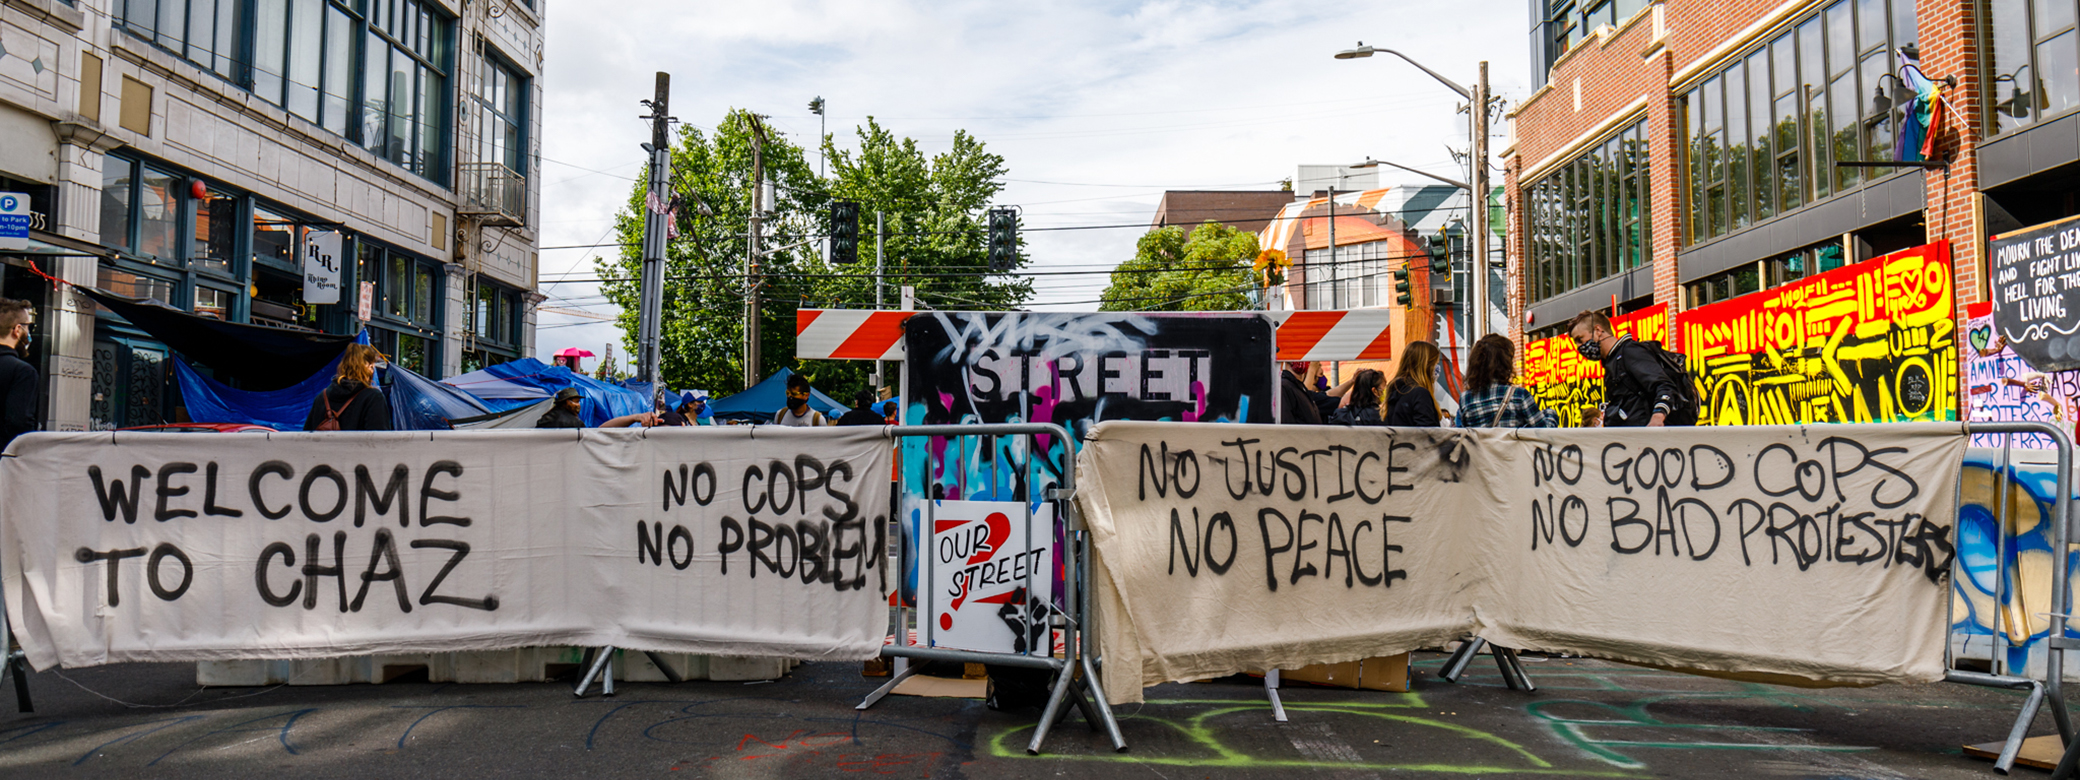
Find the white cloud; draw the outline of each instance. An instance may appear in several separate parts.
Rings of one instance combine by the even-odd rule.
[[[732,107],[753,108],[805,146],[814,142],[818,120],[805,107],[813,96],[827,99],[830,129],[844,145],[868,115],[935,152],[963,128],[1006,157],[1012,180],[1000,200],[1024,207],[1028,227],[1145,224],[1164,188],[1272,189],[1300,164],[1386,159],[1457,177],[1445,146],[1464,149],[1454,94],[1397,58],[1336,61],[1330,55],[1361,40],[1400,51],[1462,84],[1472,84],[1477,60],[1488,58],[1494,92],[1510,100],[1527,96],[1528,17],[1522,0],[1316,4],[1286,0],[1006,3],[977,0],[764,0],[755,3],[676,0],[627,0],[615,3],[550,3],[544,85],[543,246],[599,243],[641,169],[640,144],[649,136],[637,101],[649,97],[656,70],[673,74],[672,114],[706,128]],[[1032,232],[1027,235],[1034,270],[1102,270],[1131,255],[1137,228]],[[592,350],[621,337],[613,325],[544,313],[537,342],[542,355],[570,345]],[[1039,276],[1037,304],[1093,300],[1104,286],[1105,276]],[[611,314],[592,284],[563,283],[549,288],[550,304]],[[584,258],[610,249],[544,251],[542,274],[591,270]]]

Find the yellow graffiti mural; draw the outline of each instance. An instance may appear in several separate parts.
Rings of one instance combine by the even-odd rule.
[[[1848,422],[1943,421],[1956,419],[1958,360],[1952,273],[1947,244],[1932,244],[1898,252],[1721,303],[1684,311],[1680,317],[1682,349],[1701,388],[1700,424],[1775,424]]]
[[[1540,406],[1556,413],[1562,427],[1579,427],[1585,409],[1600,405],[1603,400],[1603,370],[1600,363],[1582,358],[1576,350],[1573,340],[1565,335],[1531,341],[1526,347],[1519,381],[1532,392]],[[1638,341],[1665,341],[1668,333],[1668,307],[1659,304],[1611,319],[1616,335],[1630,335]]]

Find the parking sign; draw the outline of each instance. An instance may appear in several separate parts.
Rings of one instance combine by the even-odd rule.
[[[0,250],[22,250],[28,248],[28,238],[31,221],[30,200],[28,194],[15,192],[0,192]]]

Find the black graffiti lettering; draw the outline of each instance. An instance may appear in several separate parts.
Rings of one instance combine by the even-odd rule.
[[[1287,472],[1283,481],[1284,491],[1288,499],[1297,501],[1306,497],[1309,491],[1307,474],[1300,468],[1299,464],[1286,459],[1287,453],[1299,454],[1298,448],[1286,447],[1279,450],[1274,454],[1273,461],[1275,466]],[[1295,485],[1296,479],[1298,483],[1297,489]]]
[[[1750,499],[1743,498],[1735,501],[1729,507],[1728,512],[1733,518],[1737,526],[1744,565],[1752,566],[1753,562],[1747,546],[1748,537],[1766,527],[1767,521],[1767,511],[1760,503]],[[1750,526],[1745,518],[1752,511],[1756,522]]]
[[[1872,487],[1869,498],[1873,505],[1880,509],[1896,508],[1914,499],[1919,493],[1918,482],[1904,472],[1878,459],[1882,456],[1907,453],[1904,447],[1894,447],[1871,450],[1854,440],[1842,437],[1831,437],[1820,442],[1817,447],[1827,449],[1838,499],[1846,501],[1848,497],[1842,493],[1841,478],[1858,472],[1867,466],[1886,472],[1890,477],[1881,478]],[[1906,494],[1893,501],[1881,496],[1894,477],[1906,485]],[[1844,446],[1855,448],[1857,455],[1856,465],[1844,470],[1839,458],[1839,450]]]
[[[206,464],[205,475],[205,493],[203,515],[214,516],[241,517],[243,512],[237,509],[222,507],[217,504],[219,467],[216,462],[212,461]]]
[[[301,569],[305,582],[303,607],[308,611],[316,608],[318,577],[333,577],[338,585],[339,611],[343,613],[349,611],[343,560],[346,535],[345,531],[336,531],[334,537],[334,563],[331,567],[318,565],[322,543],[319,533],[307,534],[305,562]]]
[[[1164,463],[1158,460],[1158,456],[1146,442],[1139,446],[1138,460],[1139,470],[1137,477],[1138,499],[1146,501],[1152,472],[1154,477],[1154,488],[1159,498],[1168,496],[1168,471]],[[1168,459],[1167,442],[1161,443],[1162,459]]]
[[[262,478],[269,475],[278,475],[285,481],[294,479],[294,468],[285,462],[277,460],[271,460],[263,463],[253,471],[248,480],[249,494],[255,508],[268,520],[277,520],[283,518],[293,509],[293,504],[285,505],[278,510],[271,509],[263,499],[261,486]]]
[[[1231,568],[1239,548],[1236,526],[1228,512],[1217,512],[1209,518],[1205,531],[1200,552],[1201,558],[1207,568],[1215,575],[1225,575]],[[1225,557],[1216,558],[1214,541],[1216,529],[1224,529],[1227,537],[1227,553]]]
[[[1003,357],[994,349],[986,349],[979,355],[979,359],[966,365],[966,369],[971,377],[980,377],[989,379],[987,388],[969,381],[969,392],[976,398],[994,398],[1003,386],[1001,375],[986,364],[999,361]]]
[[[1409,469],[1404,466],[1396,466],[1396,453],[1405,450],[1411,453],[1415,452],[1417,448],[1414,444],[1395,440],[1389,444],[1385,460],[1387,464],[1387,484],[1386,493],[1390,495],[1395,492],[1414,489],[1412,484],[1394,481],[1394,475],[1406,473]]]
[[[1623,443],[1611,442],[1604,447],[1601,454],[1601,471],[1606,483],[1613,486],[1621,486],[1628,495],[1631,491],[1632,460],[1629,456],[1613,463],[1611,451],[1616,450],[1623,454],[1628,450]],[[1613,470],[1614,464],[1616,468],[1615,474]]]
[[[865,527],[863,523],[843,522],[833,522],[831,526],[829,551],[830,581],[839,592],[864,588]],[[845,564],[846,560],[859,560],[853,569],[855,576],[845,577]],[[856,543],[847,544],[845,540],[849,529],[860,540]]]
[[[296,562],[296,556],[291,545],[281,542],[273,542],[264,547],[255,570],[255,582],[257,591],[265,603],[274,607],[284,607],[293,604],[301,593],[303,586],[302,579],[292,579],[291,586],[286,595],[276,595],[268,583],[267,569],[271,560],[277,556],[284,558],[284,565],[294,569]]]
[[[1578,547],[1587,537],[1592,519],[1586,500],[1577,495],[1566,495],[1561,500],[1557,517],[1557,522],[1562,540],[1570,547]],[[1580,517],[1579,533],[1570,534],[1568,520],[1570,516]]]
[[[1202,484],[1203,472],[1194,450],[1185,449],[1173,455],[1166,455],[1166,460],[1172,464],[1172,483],[1180,499],[1192,499]],[[1191,477],[1189,488],[1185,482],[1185,478],[1188,473]]]
[[[1689,458],[1691,466],[1691,489],[1700,491],[1716,489],[1727,485],[1735,478],[1736,470],[1734,460],[1722,450],[1710,445],[1699,444],[1689,447]],[[1700,453],[1710,453],[1717,462],[1718,475],[1715,481],[1708,483],[1704,482],[1706,464]]]
[[[1310,519],[1316,522],[1325,522],[1322,516],[1303,509],[1299,514],[1294,533],[1295,539],[1294,560],[1291,573],[1291,582],[1297,584],[1301,577],[1317,575],[1319,569],[1312,563],[1306,563],[1305,551],[1320,546],[1317,542],[1306,541],[1305,528]]]
[[[800,563],[801,541],[793,526],[783,522],[776,522],[771,526],[770,537],[774,553],[771,560],[777,564],[768,570],[783,578],[793,578]],[[786,543],[783,551],[782,541]]]
[[[151,470],[141,465],[133,465],[127,489],[123,482],[114,479],[104,484],[103,473],[98,465],[90,465],[87,472],[92,481],[106,521],[113,522],[119,511],[126,524],[135,524],[137,507],[143,480],[151,476]]]
[[[1654,553],[1657,557],[1662,554],[1662,538],[1666,538],[1669,545],[1669,553],[1673,555],[1678,554],[1676,520],[1673,512],[1665,511],[1669,502],[1666,487],[1656,487],[1656,514],[1653,522],[1654,532]]]
[[[1189,578],[1197,576],[1202,549],[1200,541],[1202,537],[1202,530],[1197,506],[1192,508],[1194,523],[1191,533],[1186,533],[1182,525],[1180,511],[1173,507],[1170,512],[1169,560],[1167,574],[1174,576],[1176,571],[1179,543],[1183,543],[1185,547],[1184,561]]]
[[[821,460],[807,454],[799,454],[795,460],[794,471],[797,479],[796,490],[799,495],[802,506],[802,513],[806,514],[808,510],[809,494],[816,490],[823,488],[829,475],[826,467]]]
[[[1219,458],[1223,464],[1223,480],[1231,498],[1239,500],[1250,495],[1252,482],[1249,472],[1250,462],[1248,449],[1249,445],[1259,443],[1259,439],[1235,439],[1221,442],[1223,447],[1234,447],[1237,451],[1237,457],[1233,459],[1223,457]],[[1239,462],[1244,472],[1241,480],[1238,484],[1232,477],[1233,466]]]
[[[106,561],[106,604],[111,607],[120,605],[119,575],[120,561],[127,558],[142,557],[147,553],[146,548],[115,549],[97,551],[87,547],[80,547],[75,553],[75,559],[82,564],[90,564],[96,561]]]
[[[1670,502],[1667,489],[1659,490],[1659,513],[1670,518],[1672,523],[1680,527],[1685,549],[1691,560],[1700,561],[1709,559],[1721,542],[1722,533],[1719,518],[1709,505],[1695,497],[1685,497]],[[1700,553],[1697,542],[1700,534],[1693,532],[1693,514],[1701,514],[1704,519],[1708,520],[1711,533],[1709,545]]]
[[[745,508],[748,513],[756,513],[764,509],[768,497],[764,472],[754,464],[746,467],[740,488],[740,500],[745,503]],[[755,477],[762,485],[761,489],[754,491],[750,485]],[[751,503],[755,497],[757,503]]]
[[[822,514],[834,523],[853,522],[859,516],[859,506],[852,494],[838,489],[841,484],[851,484],[854,480],[854,473],[851,465],[845,461],[836,461],[828,465],[823,486],[825,494],[843,507],[842,511],[833,511],[832,507],[825,506],[822,510]]]
[[[713,466],[707,462],[702,462],[694,465],[690,482],[690,491],[696,505],[706,507],[713,501],[717,487],[717,475]],[[702,489],[705,481],[705,491]]]
[[[1623,554],[1635,554],[1643,550],[1656,539],[1653,523],[1638,517],[1640,506],[1638,502],[1628,498],[1612,496],[1607,498],[1607,509],[1612,537],[1610,546],[1613,551]],[[1626,544],[1622,538],[1620,529],[1634,526],[1644,527],[1644,536],[1635,544]],[[1619,510],[1620,504],[1624,505],[1624,514],[1620,517]]]
[[[1833,558],[1838,561],[1862,564],[1885,559],[1889,547],[1886,535],[1873,528],[1869,522],[1875,515],[1870,512],[1845,513],[1838,516],[1837,536],[1832,551]],[[1859,541],[1848,529],[1853,528],[1875,541],[1876,549],[1852,551]]]
[[[166,601],[174,601],[186,592],[193,582],[194,570],[192,560],[175,546],[169,543],[161,543],[155,547],[146,562],[147,584],[154,595]],[[178,587],[168,589],[162,584],[161,567],[162,562],[170,557],[178,561],[182,568],[182,576]]]
[[[1377,504],[1386,496],[1388,491],[1384,491],[1374,494],[1366,494],[1361,487],[1365,484],[1364,473],[1365,462],[1369,459],[1375,461],[1384,461],[1376,451],[1367,451],[1360,455],[1352,471],[1353,490],[1357,493],[1361,501],[1369,505]]]
[[[1333,504],[1356,496],[1356,471],[1347,471],[1344,467],[1346,461],[1345,456],[1358,454],[1356,449],[1342,445],[1332,445],[1329,450],[1336,454],[1336,463],[1337,489],[1325,502]]]
[[[745,534],[744,527],[734,518],[723,516],[720,521],[720,541],[717,546],[717,551],[722,574],[727,574],[727,565],[728,555],[743,548],[745,543]]]
[[[1537,551],[1541,542],[1550,546],[1554,539],[1558,516],[1548,517],[1553,511],[1555,497],[1549,493],[1544,498],[1543,502],[1534,499],[1531,504],[1531,549]]]
[[[805,584],[826,582],[826,566],[828,535],[824,531],[824,524],[803,520],[795,523],[796,534],[800,544],[800,562],[798,568],[798,578]]]
[[[375,534],[375,540],[368,564],[360,575],[361,585],[350,605],[350,611],[360,612],[370,589],[375,582],[391,582],[401,611],[408,613],[413,611],[408,589],[403,577],[403,570],[391,532],[386,528],[379,528]],[[388,567],[380,573],[375,569],[379,563]]]
[[[1920,514],[1908,513],[1902,521],[1902,526],[1911,524],[1915,530],[1910,534],[1902,536],[1894,557],[1900,564],[1911,567],[1920,566],[1931,583],[1940,584],[1947,573],[1955,554],[1955,549],[1949,539],[1950,527],[1933,524]]]
[[[1082,377],[1088,366],[1080,354],[1069,353],[1055,359],[1057,381],[1055,387],[1056,397],[1062,401],[1080,401],[1089,400],[1091,396],[1084,391],[1085,384]],[[1070,399],[1062,396],[1062,390],[1065,382],[1069,390],[1074,392],[1076,398]],[[1064,368],[1063,363],[1072,361],[1074,365]]]
[[[308,472],[301,483],[298,496],[299,506],[306,518],[319,523],[329,522],[344,511],[350,499],[350,494],[345,476],[336,469],[328,465],[320,465]],[[327,479],[333,482],[335,490],[335,503],[329,510],[321,512],[314,508],[311,501],[312,485],[320,479]]]
[[[1266,456],[1265,451],[1259,450],[1256,454],[1256,458],[1252,474],[1258,494],[1268,497],[1274,495],[1272,491],[1276,485],[1278,477],[1275,455],[1272,464],[1267,470],[1264,460]]]
[[[1788,445],[1781,443],[1773,443],[1763,448],[1754,459],[1754,482],[1758,490],[1771,497],[1781,497],[1798,491],[1797,472],[1799,464],[1796,452]],[[1789,475],[1792,479],[1788,485],[1777,487],[1765,483],[1766,479],[1775,474]],[[1780,469],[1769,465],[1765,462],[1779,452],[1790,461]]]
[[[413,549],[445,549],[453,553],[427,585],[418,600],[418,605],[446,604],[485,611],[497,611],[501,601],[493,594],[480,599],[468,599],[443,595],[436,593],[440,586],[452,572],[470,553],[472,547],[466,542],[456,540],[420,539],[409,542]]]
[[[1326,528],[1327,536],[1322,576],[1326,579],[1333,579],[1334,560],[1342,557],[1346,570],[1344,581],[1346,588],[1353,588],[1355,576],[1355,556],[1351,548],[1351,544],[1339,515],[1333,512],[1328,517]]]
[[[1795,507],[1780,502],[1771,504],[1768,511],[1769,521],[1766,533],[1771,537],[1772,564],[1779,562],[1778,550],[1783,546],[1789,546],[1793,554],[1794,561],[1801,571],[1808,570],[1813,563],[1819,560],[1822,554],[1824,538],[1817,522],[1811,515],[1800,513]],[[1778,519],[1787,515],[1790,519],[1788,524],[1779,524]]]
[[[396,506],[401,527],[409,527],[409,502],[407,498],[409,482],[409,469],[406,465],[400,464],[394,467],[391,477],[380,491],[376,487],[370,471],[365,465],[356,465],[355,470],[355,509],[354,526],[362,527],[371,504],[377,517],[389,514],[392,506]]]
[[[458,462],[451,460],[440,460],[431,465],[425,473],[420,491],[419,512],[421,527],[427,527],[438,524],[450,524],[468,528],[473,523],[470,517],[432,515],[428,509],[428,503],[433,500],[455,502],[461,499],[459,491],[436,489],[433,485],[436,477],[443,474],[451,475],[458,480],[464,475],[464,467]]]
[[[683,526],[675,524],[669,532],[665,546],[666,554],[670,557],[672,566],[676,570],[683,570],[689,567],[693,560],[694,554],[694,540],[689,530]],[[683,541],[685,554],[683,560],[679,552]]]
[[[1385,572],[1383,568],[1381,574],[1368,576],[1362,568],[1360,556],[1355,553],[1361,543],[1360,537],[1362,533],[1373,528],[1373,522],[1368,519],[1358,521],[1351,529],[1349,537],[1349,543],[1353,552],[1350,558],[1351,569],[1360,584],[1369,587],[1382,584]],[[1384,525],[1379,529],[1384,536]]]
[[[169,507],[169,499],[183,496],[189,493],[189,487],[171,485],[171,479],[178,475],[198,472],[198,465],[191,463],[175,462],[162,465],[157,473],[155,492],[156,502],[154,517],[156,521],[163,522],[173,519],[199,516],[196,511],[185,509],[173,509]]]
[[[663,528],[661,521],[652,521],[648,523],[638,520],[636,524],[637,533],[638,563],[650,563],[656,566],[662,566]]]
[[[1630,477],[1643,490],[1654,487],[1661,481],[1661,467],[1662,463],[1658,451],[1650,447],[1640,448],[1639,453],[1632,458],[1632,472]],[[1653,471],[1651,475],[1647,474],[1646,470],[1648,466],[1653,466]]]
[[[662,502],[661,511],[669,511],[675,506],[684,506],[688,490],[689,470],[686,464],[682,463],[677,466],[676,481],[673,472],[668,470],[663,474],[662,485]]]
[[[786,463],[776,460],[770,462],[767,471],[767,482],[768,503],[775,515],[786,514],[793,508],[797,491],[797,477]],[[779,484],[784,476],[786,480],[786,488],[782,491]],[[786,498],[786,504],[782,504],[781,498]]]
[[[1570,444],[1561,448],[1555,463],[1554,473],[1562,483],[1571,486],[1579,483],[1584,473],[1585,467],[1585,457],[1580,445]],[[1566,468],[1571,462],[1574,471],[1570,477]]]
[[[1406,570],[1392,568],[1392,554],[1404,552],[1402,545],[1391,544],[1388,523],[1412,523],[1412,518],[1407,516],[1383,515],[1381,519],[1382,551],[1382,581],[1385,587],[1391,587],[1395,579],[1405,580],[1408,576]]]
[[[1267,507],[1259,510],[1258,519],[1265,556],[1265,573],[1268,589],[1274,593],[1278,587],[1278,579],[1276,561],[1276,554],[1292,551],[1295,539],[1291,522],[1278,510]],[[1268,521],[1272,517],[1276,517],[1285,529],[1285,541],[1277,546],[1272,545]]]

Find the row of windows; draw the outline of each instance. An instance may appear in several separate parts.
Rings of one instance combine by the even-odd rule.
[[[1839,242],[1828,242],[1729,270],[1688,283],[1683,287],[1687,300],[1686,308],[1696,308],[1771,288],[1809,276],[1834,270],[1846,264],[1844,248]]]
[[[1643,123],[1636,123],[1558,169],[1523,188],[1523,204],[1527,217],[1527,294],[1532,301],[1539,301],[1645,264],[1650,254],[1650,167]]]
[[[1307,250],[1303,253],[1306,278],[1306,306],[1312,309],[1343,309],[1382,306],[1394,300],[1391,272],[1408,260],[1393,250],[1397,242],[1382,240],[1338,247],[1333,256],[1327,247]]]
[[[1688,132],[1689,236],[1693,242],[1719,236],[1859,185],[1872,169],[1835,166],[1837,161],[1884,161],[1893,159],[1894,131],[1912,96],[1895,75],[1900,64],[1894,50],[1915,40],[1914,0],[1838,0],[1710,78],[1685,96]]]
[[[2080,32],[2076,32],[2076,19],[2080,19],[2080,3],[2075,0],[1990,0],[1988,44],[1984,47],[1986,75],[1993,88],[1988,107],[1987,131],[1993,133],[2022,128],[2048,115],[2080,106]]]
[[[219,75],[267,101],[362,145],[377,155],[436,182],[446,184],[451,100],[446,86],[452,66],[455,24],[432,4],[414,0],[115,0],[115,21],[130,32]]]
[[[1545,0],[1546,16],[1536,33],[1535,52],[1542,55],[1537,64],[1541,71],[1548,69],[1563,55],[1581,45],[1601,27],[1618,27],[1646,7],[1648,0]]]

